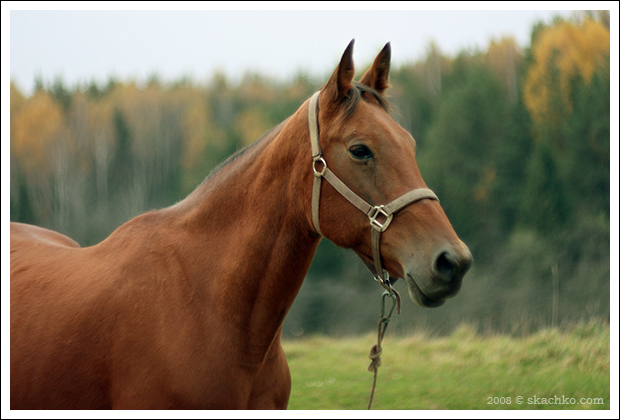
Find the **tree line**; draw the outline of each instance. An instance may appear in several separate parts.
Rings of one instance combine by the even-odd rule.
[[[457,233],[470,247],[476,261],[458,296],[439,309],[427,310],[406,304],[396,329],[429,328],[442,333],[466,319],[484,329],[526,333],[541,326],[570,322],[593,317],[608,319],[610,307],[610,50],[609,14],[603,12],[533,26],[530,45],[522,50],[511,37],[492,41],[486,50],[462,52],[452,57],[444,54],[431,42],[424,59],[392,69],[390,94],[394,119],[412,134],[418,143],[417,161],[427,185],[436,192]],[[326,79],[300,73],[289,81],[278,81],[259,74],[248,74],[238,83],[232,83],[222,74],[216,74],[206,86],[183,79],[168,84],[154,77],[144,83],[109,80],[105,85],[94,83],[69,88],[59,79],[47,84],[38,79],[34,93],[27,97],[12,83],[10,97],[10,220],[36,224],[64,233],[86,246],[99,242],[121,224],[144,211],[174,204],[194,189],[217,164],[291,115]],[[285,323],[285,334],[322,333],[357,333],[374,328],[381,293],[354,254],[323,240],[304,285]],[[406,296],[404,284],[396,284]]]

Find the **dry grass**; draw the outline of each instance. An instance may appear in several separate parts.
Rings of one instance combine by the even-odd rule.
[[[402,338],[386,338],[383,347],[383,364],[380,368],[373,409],[610,409],[610,331],[608,325],[591,322],[562,329],[548,329],[524,338],[514,338],[503,335],[479,336],[470,325],[463,325],[448,337],[431,338],[422,333]],[[373,334],[354,338],[315,337],[285,342],[284,347],[290,366],[293,383],[289,409],[366,409],[373,374],[367,371],[368,353],[376,338]]]

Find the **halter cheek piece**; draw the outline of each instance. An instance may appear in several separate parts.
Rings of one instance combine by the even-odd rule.
[[[431,199],[439,201],[434,192],[429,189],[423,188],[415,189],[406,193],[387,204],[383,205],[372,206],[356,194],[348,187],[329,169],[321,151],[318,132],[318,100],[320,92],[316,92],[312,97],[309,104],[308,115],[313,161],[314,180],[313,185],[312,208],[312,219],[314,227],[319,234],[323,236],[319,221],[319,210],[321,183],[323,178],[328,182],[344,197],[368,217],[370,224],[374,267],[376,271],[375,278],[386,290],[392,291],[388,271],[382,268],[380,249],[380,236],[389,226],[394,214],[411,203],[424,199]]]

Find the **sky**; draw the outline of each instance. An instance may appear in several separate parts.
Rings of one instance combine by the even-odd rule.
[[[333,71],[349,41],[355,39],[354,59],[360,71],[371,62],[387,41],[392,42],[392,67],[424,58],[430,42],[435,43],[441,52],[452,56],[465,49],[486,49],[490,41],[512,35],[520,46],[528,46],[532,25],[539,20],[550,22],[555,15],[570,16],[573,11],[533,10],[469,10],[465,11],[409,10],[253,10],[11,10],[10,15],[10,78],[24,94],[31,94],[37,75],[47,84],[61,78],[68,87],[93,81],[103,84],[109,79],[145,81],[155,73],[162,81],[174,81],[186,76],[196,83],[207,83],[217,70],[235,82],[249,71],[286,81],[302,71],[313,77],[325,77]],[[174,3],[173,7],[197,7],[194,3],[187,5]],[[393,6],[404,8],[412,4],[399,3]]]

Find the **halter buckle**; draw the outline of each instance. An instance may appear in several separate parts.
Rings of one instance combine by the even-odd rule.
[[[384,232],[387,228],[392,220],[394,214],[388,214],[384,209],[385,205],[381,205],[375,206],[370,210],[368,216],[370,220],[371,227],[379,232]],[[379,219],[381,216],[383,219]]]
[[[318,155],[313,158],[313,168],[314,176],[317,177],[323,177],[327,169],[327,165],[322,155]],[[323,166],[321,170],[317,170],[317,163],[321,163]]]

